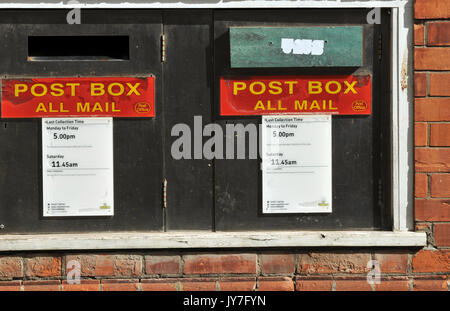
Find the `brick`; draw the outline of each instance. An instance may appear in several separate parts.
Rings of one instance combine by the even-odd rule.
[[[381,278],[379,284],[374,284],[375,290],[376,291],[409,291],[410,285],[409,286],[409,281],[407,277],[388,277],[386,278]]]
[[[414,50],[414,70],[450,70],[450,57],[448,57],[450,53],[450,48],[445,47],[441,47],[425,48],[416,47]]]
[[[450,272],[450,251],[446,250],[421,250],[413,256],[412,261],[412,272],[442,272],[446,273]]]
[[[139,290],[139,280],[135,279],[105,279],[101,281],[103,291],[135,291]]]
[[[335,279],[335,290],[338,291],[372,291],[372,285],[368,283],[367,278],[339,278]]]
[[[446,282],[446,277],[432,276],[426,277],[428,276],[423,276],[419,277],[415,277],[413,280],[413,291],[447,291],[448,289],[447,280]]]
[[[4,282],[0,282],[0,292],[9,291],[20,291],[21,289],[21,281],[2,281]]]
[[[433,146],[450,146],[450,124],[448,123],[446,124],[442,123],[440,124],[431,124],[430,131],[430,145]],[[450,86],[450,81],[449,84]]]
[[[6,278],[23,277],[24,274],[23,269],[22,257],[17,257],[1,256],[0,259],[0,278]]]
[[[414,15],[416,19],[425,19],[446,18],[450,18],[450,2],[446,0],[415,0]]]
[[[234,277],[236,278],[224,278],[219,280],[219,290],[224,291],[254,291],[256,287],[256,278],[238,278]]]
[[[432,232],[432,224],[428,223],[417,223],[416,221],[415,226],[415,231],[428,232]]]
[[[211,278],[195,278],[193,279],[180,279],[180,290],[185,291],[216,291],[216,280]]]
[[[258,286],[258,291],[294,291],[294,284],[293,280],[289,277],[260,277],[257,282]]]
[[[450,98],[415,98],[415,121],[450,121]]]
[[[309,274],[334,273],[340,272],[345,273],[366,273],[370,270],[366,266],[368,261],[370,261],[371,257],[370,253],[316,253],[312,252],[307,254],[299,254],[298,264],[297,269],[298,273]]]
[[[114,257],[114,276],[125,276],[134,277],[142,275],[142,256],[134,255],[118,255]]]
[[[110,255],[72,255],[70,256],[66,256],[66,266],[71,260],[75,260],[80,263],[81,271],[82,276],[114,276],[114,257]]]
[[[448,73],[431,73],[430,76],[430,84],[429,95],[432,96],[450,96],[450,74]]]
[[[99,291],[100,289],[100,281],[98,280],[80,280],[80,284],[70,284],[65,279],[62,283],[62,290],[65,291]]]
[[[72,260],[77,260],[80,264],[82,276],[112,276],[131,277],[142,276],[142,256],[134,255],[72,255],[70,256],[66,256],[66,263]]]
[[[433,22],[429,22],[427,26],[428,27],[428,31],[427,46],[431,46],[450,45],[450,22],[448,21],[437,21]]]
[[[25,275],[28,277],[50,277],[61,276],[61,257],[45,256],[36,256],[38,257],[26,258],[24,259],[25,265]]]
[[[435,242],[438,247],[446,247],[450,246],[450,224],[444,223],[435,223],[434,226],[434,238]]]
[[[416,147],[415,152],[415,168],[416,172],[450,172],[450,161],[449,163],[450,155],[450,148],[423,148],[417,149]]]
[[[407,273],[408,259],[408,254],[404,253],[376,253],[374,259],[379,262],[381,271],[383,273]]]
[[[415,126],[415,146],[426,146],[428,143],[428,124],[426,123],[417,123],[416,121]]]
[[[415,96],[422,97],[427,96],[427,74],[425,73],[420,73],[416,72],[414,75],[414,92]]]
[[[23,281],[24,291],[60,291],[61,289],[61,281],[59,280],[36,280],[34,281]]]
[[[418,198],[422,198],[427,197],[428,193],[428,176],[425,174],[415,174],[415,197]]]
[[[145,260],[146,274],[151,275],[179,275],[181,272],[180,256],[145,256]]]
[[[417,45],[424,45],[425,40],[424,39],[424,25],[422,24],[414,24],[414,44]]]
[[[333,280],[330,278],[315,278],[307,277],[309,278],[301,277],[297,277],[295,280],[295,287],[296,291],[331,291],[333,286]]]
[[[256,274],[256,254],[236,254],[230,255],[207,254],[203,255],[187,255],[183,256],[184,262],[184,274],[220,274],[228,273],[243,274]]]
[[[415,200],[415,219],[419,221],[450,221],[450,200],[440,200],[434,199],[432,200]]]
[[[142,291],[176,291],[177,289],[177,280],[171,279],[142,279],[141,281],[141,285]]]
[[[263,254],[259,256],[260,267],[262,274],[291,274],[295,272],[295,262],[293,254]]]
[[[433,174],[431,177],[431,197],[437,198],[450,197],[450,174]],[[450,163],[450,158],[448,160]]]

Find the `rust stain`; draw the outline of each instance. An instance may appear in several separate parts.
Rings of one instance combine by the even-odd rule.
[[[354,76],[356,77],[358,81],[357,84],[358,87],[362,87],[366,86],[369,82],[370,77],[369,75],[365,75],[363,76]]]
[[[401,69],[401,81],[400,79],[401,87],[402,91],[403,91],[408,88],[407,81],[407,61],[406,52],[405,50],[403,57]]]

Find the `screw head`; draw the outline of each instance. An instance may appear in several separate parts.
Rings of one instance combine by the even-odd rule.
[[[5,227],[5,225],[4,224],[0,224],[0,229],[4,229]]]

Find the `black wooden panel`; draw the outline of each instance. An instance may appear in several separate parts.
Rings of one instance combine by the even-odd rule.
[[[81,25],[89,24],[161,24],[161,10],[130,9],[110,9],[106,10],[98,9],[81,9]],[[66,24],[66,15],[73,9],[4,9],[0,11],[0,24],[57,24],[59,25]],[[80,25],[69,25],[72,27],[79,27]]]
[[[215,10],[214,32],[212,26],[212,14],[211,10],[166,11],[163,18],[160,10],[82,10],[82,25],[65,25],[66,10],[0,10],[0,31],[2,38],[0,49],[0,74],[5,77],[40,76],[122,76],[154,74],[156,78],[156,117],[151,119],[114,119],[115,217],[42,218],[41,150],[40,120],[20,120],[2,119],[0,123],[0,220],[6,227],[3,233],[36,232],[61,232],[143,230],[163,230],[163,217],[161,184],[165,176],[168,181],[166,229],[239,230],[338,229],[389,229],[389,99],[388,77],[389,59],[386,55],[380,63],[375,52],[379,34],[383,27],[383,49],[389,56],[389,23],[384,11],[382,26],[364,25],[364,68],[273,69],[269,70],[229,69],[228,26],[248,25],[365,24],[367,10]],[[356,72],[372,72],[374,96],[373,114],[369,117],[333,117],[333,213],[328,215],[261,215],[261,173],[258,160],[173,160],[170,154],[171,144],[176,139],[169,134],[176,123],[186,123],[193,129],[194,115],[202,116],[204,125],[210,122],[227,123],[260,124],[260,117],[239,117],[223,118],[219,116],[218,83],[220,75],[333,74],[350,74]],[[53,62],[27,62],[27,35],[58,35],[130,35],[130,61],[83,62],[77,61]],[[162,72],[159,50],[163,19],[167,43],[167,61]]]
[[[165,143],[165,176],[167,180],[167,218],[166,222],[168,230],[192,229],[201,230],[211,230],[213,223],[213,164],[211,160],[201,159],[194,159],[194,116],[201,116],[203,126],[211,122],[212,98],[212,50],[211,46],[212,26],[212,10],[190,10],[189,12],[183,11],[164,11],[164,31],[167,49],[166,60],[163,67],[164,73],[164,111]],[[177,123],[183,123],[190,126],[192,137],[192,159],[174,159],[171,155],[171,146],[177,137],[171,137],[171,128]]]
[[[380,69],[381,65],[376,54],[380,25],[366,25],[366,16],[369,10],[277,10],[276,15],[273,10],[216,11],[214,29],[215,96],[214,117],[224,123],[260,124],[262,117],[219,117],[219,89],[218,82],[221,75],[237,76],[254,75],[277,75],[288,74],[305,75],[310,74],[329,75],[368,73],[373,74],[373,87],[374,93],[380,90],[383,79]],[[216,230],[306,230],[321,229],[338,230],[361,229],[387,229],[387,222],[381,227],[380,216],[386,217],[386,213],[380,209],[389,209],[388,200],[380,207],[378,188],[379,184],[388,192],[386,175],[389,175],[389,164],[385,156],[382,160],[379,155],[389,153],[386,134],[389,130],[389,111],[380,107],[389,107],[388,97],[377,93],[373,99],[373,113],[369,116],[333,116],[332,135],[332,150],[333,212],[329,214],[261,214],[261,197],[262,193],[260,160],[217,160],[215,167],[215,190]],[[229,38],[228,29],[232,26],[271,26],[320,25],[364,25],[364,66],[360,68],[311,68],[231,69],[229,62]],[[379,143],[383,134],[383,143]],[[388,90],[386,82],[383,87]]]
[[[109,25],[105,24],[97,25],[90,24],[72,25],[65,24],[56,26],[49,24],[0,24],[0,29],[2,33],[2,48],[0,54],[5,61],[0,62],[0,72],[7,77],[24,76],[34,77],[81,76],[142,75],[155,74],[161,67],[159,55],[160,37],[162,30],[162,24],[119,24]],[[29,36],[44,36],[42,35],[63,36],[106,35],[129,35],[130,60],[120,61],[32,61],[27,60],[28,54],[27,42]]]
[[[66,25],[64,10],[27,11],[9,10],[0,12],[0,33],[2,37],[2,44],[0,48],[0,73],[2,77],[118,76],[143,76],[154,75],[156,83],[156,118],[115,118],[113,127],[114,135],[114,217],[72,217],[42,218],[41,119],[1,119],[0,138],[0,222],[6,226],[2,233],[75,232],[90,231],[163,230],[162,186],[162,71],[160,59],[160,37],[162,33],[162,11],[142,11],[138,13],[130,11],[82,11],[82,17],[91,24]],[[130,39],[130,61],[55,61],[49,62],[27,61],[27,35],[82,35],[128,35]]]
[[[375,166],[377,177],[379,178],[375,183],[376,191],[378,195],[376,202],[379,214],[375,213],[375,216],[379,216],[379,226],[384,229],[388,230],[392,229],[391,186],[392,177],[391,134],[392,123],[391,118],[392,113],[390,101],[391,95],[391,68],[392,64],[391,59],[391,36],[390,9],[381,10],[381,24],[375,28],[374,45],[378,45],[378,51],[374,57],[374,62],[379,66],[374,66],[373,73],[376,78],[373,83],[373,98],[375,103],[380,103],[373,107],[376,114],[381,116],[379,122],[375,122],[373,130],[374,147],[377,150],[374,156],[374,162],[381,164]]]

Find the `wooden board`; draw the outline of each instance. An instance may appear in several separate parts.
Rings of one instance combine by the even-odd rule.
[[[165,157],[164,170],[167,181],[167,191],[166,226],[167,230],[197,230],[202,229],[211,231],[213,216],[213,161],[202,158],[194,159],[194,116],[201,117],[202,125],[211,124],[212,66],[207,60],[212,58],[212,49],[210,43],[210,36],[212,20],[212,11],[208,10],[199,11],[193,10],[188,14],[178,11],[164,11],[164,31],[167,49],[166,60],[163,66],[164,74],[164,103],[163,101],[165,136]],[[172,143],[179,137],[171,137],[171,131],[174,125],[181,123],[189,125],[192,137],[191,154],[191,159],[174,159],[171,154]]]
[[[363,36],[363,26],[332,26],[324,27],[316,26],[314,27],[230,27],[229,31],[230,39],[230,46],[231,68],[280,67],[357,67],[362,66],[363,56],[362,46]]]
[[[0,233],[85,232],[96,232],[133,230],[138,231],[163,231],[163,217],[161,184],[162,176],[162,119],[161,100],[162,94],[161,63],[159,57],[159,44],[162,31],[162,12],[106,11],[86,12],[85,24],[75,26],[66,24],[64,13],[44,10],[42,11],[12,11],[7,14],[1,13],[0,33],[4,35],[0,49],[0,59],[8,59],[8,62],[0,62],[0,72],[3,77],[35,77],[104,76],[108,75],[125,76],[132,74],[156,77],[155,82],[156,113],[155,118],[128,120],[124,118],[115,118],[113,122],[114,148],[114,187],[115,215],[111,217],[83,217],[46,219],[42,218],[42,187],[40,119],[1,119],[0,128],[0,221],[6,228]],[[58,35],[103,34],[119,34],[130,35],[130,53],[131,57],[129,61],[59,61],[43,62],[27,61],[27,35]],[[108,24],[115,22],[121,24]],[[45,20],[40,18],[46,16]]]
[[[133,232],[109,233],[86,233],[68,234],[10,235],[0,236],[0,251],[61,250],[102,250],[133,249],[184,249],[201,248],[207,250],[229,248],[250,248],[301,247],[422,247],[427,245],[426,232],[357,231],[321,231],[269,231],[257,232],[253,231],[225,233],[190,231],[155,233],[141,233],[137,235]]]
[[[114,119],[115,203],[116,215],[112,218],[42,219],[41,214],[40,120],[0,120],[0,196],[0,220],[5,226],[4,233],[83,232],[189,230],[219,231],[238,230],[310,230],[390,229],[389,220],[389,156],[389,91],[386,71],[380,71],[388,65],[389,56],[379,62],[376,53],[379,27],[389,28],[389,23],[378,26],[365,24],[365,10],[345,10],[337,17],[334,10],[310,9],[306,10],[279,10],[275,16],[272,10],[236,10],[218,11],[202,10],[185,12],[167,11],[118,11],[86,10],[83,23],[75,28],[65,24],[65,15],[45,10],[38,12],[0,11],[0,27],[4,36],[0,57],[9,59],[8,63],[0,62],[0,73],[6,77],[56,76],[155,75],[156,114],[154,119],[130,120]],[[185,122],[193,129],[194,116],[202,116],[203,125],[212,122],[223,125],[237,123],[258,125],[261,117],[222,117],[219,112],[219,80],[221,76],[264,75],[331,75],[355,74],[373,74],[373,115],[368,117],[337,117],[333,122],[333,182],[338,194],[335,199],[336,213],[322,217],[310,215],[261,215],[260,164],[258,160],[176,160],[171,157],[171,145],[175,138],[171,136],[172,125]],[[309,25],[349,24],[363,25],[363,67],[323,67],[231,68],[228,29],[232,27],[302,27]],[[77,61],[25,62],[27,35],[37,35],[50,32],[54,35],[87,34],[130,34],[130,61],[81,62]],[[164,28],[166,35],[166,63],[160,64],[160,38]],[[167,179],[167,209],[163,207],[162,184]],[[205,245],[209,247],[219,240],[198,243],[186,243],[192,247]],[[382,50],[389,51],[389,36],[385,35]],[[171,247],[162,238],[158,246]],[[236,246],[243,242],[238,239],[229,245]],[[149,239],[136,246],[152,244]]]
[[[389,62],[380,63],[376,53],[378,37],[381,30],[378,26],[364,25],[363,62],[364,66],[358,69],[347,67],[332,68],[328,67],[314,68],[232,68],[228,49],[229,39],[228,28],[239,27],[269,27],[302,23],[321,24],[332,23],[341,23],[345,24],[349,21],[356,25],[363,25],[365,21],[364,11],[344,10],[337,17],[332,10],[279,11],[276,16],[265,10],[245,10],[237,12],[225,11],[215,12],[215,73],[216,79],[215,106],[218,110],[218,94],[219,90],[218,79],[222,76],[232,77],[237,76],[299,74],[323,75],[340,73],[357,74],[361,72],[373,74],[373,94],[373,112],[371,116],[333,116],[332,160],[333,204],[333,213],[322,215],[305,214],[273,215],[261,215],[261,182],[260,164],[258,160],[217,160],[215,167],[216,231],[275,230],[325,230],[374,229],[389,228],[388,222],[383,221],[389,208],[385,195],[387,191],[380,191],[388,186],[381,173],[389,170],[388,160],[380,156],[390,152],[383,129],[388,129],[387,95],[378,90],[388,90],[388,82],[380,79],[380,68]],[[234,117],[219,117],[223,124],[238,123],[259,125],[261,118],[248,116]],[[383,135],[384,142],[380,142]]]

